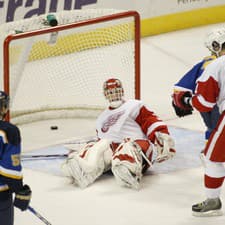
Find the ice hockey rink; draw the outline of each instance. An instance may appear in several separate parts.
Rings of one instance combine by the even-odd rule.
[[[225,225],[225,216],[206,218],[199,218],[191,216],[191,205],[205,199],[203,184],[203,171],[199,157],[199,152],[204,148],[204,125],[197,111],[192,115],[185,118],[176,118],[171,105],[171,96],[173,84],[188,70],[205,56],[209,54],[203,43],[205,35],[209,29],[221,26],[225,24],[218,24],[173,32],[142,39],[141,44],[141,68],[142,72],[141,83],[141,90],[142,100],[169,125],[170,132],[175,140],[177,153],[173,160],[154,165],[143,178],[141,190],[137,191],[118,186],[115,180],[111,174],[104,175],[89,187],[83,190],[76,186],[72,185],[68,179],[62,176],[60,166],[64,159],[54,158],[24,160],[22,162],[24,169],[24,182],[31,186],[33,193],[31,205],[35,209],[53,225],[160,225],[164,224],[169,225]],[[23,154],[57,154],[66,153],[67,149],[61,145],[56,145],[59,137],[63,137],[68,140],[75,137],[79,138],[85,136],[89,137],[95,134],[94,121],[90,119],[68,120],[58,121],[44,121],[30,125],[24,125],[20,127],[23,138],[24,136]],[[28,211],[21,212],[16,208],[15,213],[15,225],[40,225],[44,223]],[[57,125],[59,130],[50,130],[50,125]],[[225,194],[223,190],[221,198],[225,204]]]

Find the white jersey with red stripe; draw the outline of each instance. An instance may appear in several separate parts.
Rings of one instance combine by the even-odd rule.
[[[206,145],[204,152],[206,158],[212,161],[217,162],[225,162],[225,128],[224,130],[225,124],[225,56],[221,56],[208,65],[202,75],[197,81],[197,88],[196,86],[195,94],[192,99],[192,105],[199,111],[203,112],[210,111],[216,103],[218,105],[221,115],[218,122],[216,127],[211,134],[209,140]]]
[[[102,112],[98,118],[96,123],[97,133],[99,138],[102,139],[104,138],[109,139],[113,142],[117,143],[121,143],[125,138],[131,138],[135,140],[141,139],[154,141],[155,137],[154,133],[157,131],[168,133],[167,125],[161,120],[139,100],[127,100],[119,107],[115,109],[111,109],[109,108]]]
[[[197,85],[195,90],[195,94],[192,99],[192,104],[197,110],[201,112],[205,112],[209,111],[217,104],[221,114],[225,109],[225,56],[221,56],[208,65],[205,70],[202,74],[198,79],[197,81]]]

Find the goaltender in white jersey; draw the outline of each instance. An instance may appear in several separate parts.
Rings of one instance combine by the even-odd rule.
[[[62,169],[65,175],[73,178],[74,183],[84,188],[93,182],[106,171],[111,169],[114,176],[119,184],[136,189],[140,189],[140,182],[143,174],[149,166],[153,165],[153,151],[158,155],[154,158],[154,162],[161,162],[173,157],[175,153],[174,142],[170,135],[166,124],[146,106],[139,100],[124,100],[124,92],[121,81],[115,78],[111,78],[104,82],[103,87],[104,94],[109,103],[109,107],[102,112],[97,119],[96,126],[98,141],[89,143],[82,148],[78,153],[71,154],[63,164]]]
[[[165,123],[161,121],[150,111],[145,107],[141,101],[137,100],[127,100],[119,107],[112,110],[111,108],[106,109],[97,119],[97,127],[98,137],[101,139],[105,138],[111,140],[116,143],[122,143],[124,138],[124,137],[133,139],[134,140],[142,140],[148,139],[148,135],[150,137],[152,132],[157,128],[161,127],[161,130],[165,130],[163,131],[167,133],[167,129]]]

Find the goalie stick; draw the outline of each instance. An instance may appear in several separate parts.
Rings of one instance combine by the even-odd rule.
[[[50,154],[46,155],[48,154],[38,155],[23,155],[21,156],[21,160],[30,160],[34,159],[47,158],[64,158],[68,156],[69,154],[70,153],[66,153],[64,154]]]
[[[21,156],[21,160],[30,160],[34,159],[47,158],[63,158],[68,157],[68,155],[74,152],[77,152],[74,150],[72,150],[67,153],[52,154],[48,154],[32,155],[23,155]]]
[[[32,207],[30,206],[28,206],[28,210],[41,220],[41,221],[47,225],[53,225],[39,213]]]
[[[60,144],[65,145],[76,145],[87,144],[93,141],[97,141],[99,139],[96,137],[92,137],[94,136],[90,137],[86,139],[78,139],[65,141],[62,143]]]
[[[92,136],[88,137],[79,139],[74,139],[64,140],[62,143],[62,141],[55,144],[53,145],[74,145],[72,144],[77,145],[86,144],[93,141],[97,141],[98,140],[96,136]]]
[[[64,147],[70,150],[68,153],[50,154],[43,154],[37,155],[39,154],[30,155],[32,154],[23,155],[21,156],[21,160],[32,160],[44,158],[54,159],[55,158],[63,158],[68,157],[69,154],[78,150],[77,147],[72,147],[72,145],[78,145],[87,144],[94,141],[97,141],[97,138],[93,136],[89,137],[85,138],[87,139],[76,139],[71,140],[71,139],[67,141],[61,142],[54,144],[54,146],[60,145],[64,145]]]

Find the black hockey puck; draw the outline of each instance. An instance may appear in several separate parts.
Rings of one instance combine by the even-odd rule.
[[[57,130],[58,128],[58,126],[51,126],[51,130]]]

